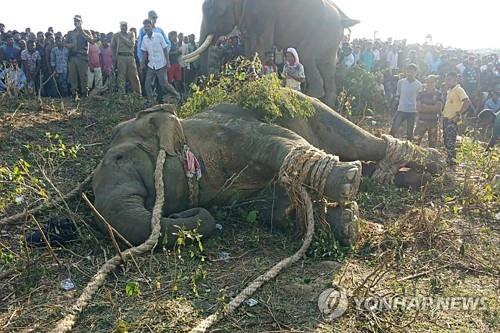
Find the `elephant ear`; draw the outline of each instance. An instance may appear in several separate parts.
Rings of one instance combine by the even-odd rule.
[[[149,122],[154,132],[158,138],[160,148],[165,150],[166,153],[171,156],[175,156],[181,153],[185,142],[185,138],[181,123],[179,118],[169,113],[157,113],[150,118]]]

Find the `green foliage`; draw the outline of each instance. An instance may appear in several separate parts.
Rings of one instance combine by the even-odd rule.
[[[377,88],[378,85],[376,75],[367,71],[360,66],[355,66],[351,68],[340,67],[336,70],[336,79],[338,87],[337,110],[344,116],[348,118],[358,117],[364,114],[371,114],[375,112],[379,112],[384,111],[384,99]]]
[[[4,192],[17,195],[19,199],[18,204],[22,204],[23,195],[30,195],[44,200],[48,198],[49,194],[49,189],[48,178],[52,178],[62,165],[68,161],[76,159],[80,150],[82,149],[82,145],[67,145],[63,140],[59,134],[54,134],[47,132],[45,135],[47,143],[43,145],[37,145],[27,144],[23,145],[25,158],[21,158],[11,166],[0,166],[0,193]]]
[[[315,258],[330,258],[341,261],[341,260],[345,259],[346,255],[349,250],[349,248],[342,247],[339,243],[335,238],[332,232],[326,230],[324,226],[321,226],[315,233],[313,240],[310,247],[308,251],[308,255]]]
[[[179,289],[178,284],[182,278],[184,267],[178,267],[177,262],[184,264],[186,259],[194,260],[197,261],[196,268],[191,269],[190,273],[191,287],[192,292],[197,296],[199,295],[198,285],[206,278],[206,271],[203,266],[206,258],[204,254],[204,246],[202,240],[202,235],[198,233],[198,229],[202,221],[198,221],[198,227],[192,230],[188,230],[183,227],[177,227],[178,231],[174,234],[177,238],[174,246],[175,262],[175,279],[172,287],[173,291],[177,291]]]
[[[461,143],[457,148],[457,162],[462,165],[464,172],[463,179],[460,185],[455,187],[453,191],[445,196],[445,202],[451,213],[454,214],[469,213],[473,215],[484,216],[491,218],[498,210],[499,197],[493,187],[491,181],[500,168],[500,156],[498,148],[489,153],[484,153],[484,147],[477,141],[472,138],[468,132],[463,138]]]
[[[4,252],[1,248],[0,251],[0,263],[2,266],[6,266],[12,264],[15,260],[15,258],[14,253],[10,252]]]
[[[180,113],[180,117],[189,117],[211,107],[223,103],[229,103],[238,105],[245,109],[258,111],[261,115],[263,121],[271,123],[285,116],[307,118],[315,112],[311,103],[299,98],[290,89],[281,87],[281,81],[276,74],[261,76],[257,75],[261,70],[262,66],[258,58],[252,59],[239,58],[225,66],[222,72],[218,75],[212,75],[203,79],[197,84],[192,84],[192,94],[182,107]]]
[[[255,223],[257,220],[258,215],[258,211],[256,210],[252,210],[250,211],[244,211],[242,214],[242,216],[246,222],[251,223]]]
[[[130,297],[134,297],[139,296],[141,292],[140,289],[138,282],[134,281],[130,281],[126,283],[125,289],[126,295]]]

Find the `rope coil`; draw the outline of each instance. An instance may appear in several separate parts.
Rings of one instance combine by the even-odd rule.
[[[388,184],[393,183],[395,175],[397,174],[400,168],[412,161],[414,161],[419,157],[427,156],[425,150],[415,145],[408,141],[399,140],[389,135],[382,135],[383,140],[386,142],[387,146],[384,158],[377,163],[376,169],[372,176],[375,181],[381,184]]]
[[[326,182],[326,179],[335,166],[338,162],[338,157],[324,153],[314,148],[308,148],[300,147],[292,150],[285,158],[279,173],[279,180],[286,188],[295,207],[299,207],[299,201],[302,205],[301,210],[304,214],[306,229],[305,239],[302,245],[296,253],[289,257],[282,260],[276,264],[266,272],[258,277],[237,295],[227,306],[206,318],[190,331],[190,333],[204,333],[211,327],[226,316],[234,312],[245,300],[251,296],[261,287],[266,283],[273,279],[283,270],[289,267],[298,261],[304,256],[310,245],[313,239],[315,226],[313,204],[310,196],[305,186],[305,181],[309,176],[309,186],[315,187],[322,196]]]

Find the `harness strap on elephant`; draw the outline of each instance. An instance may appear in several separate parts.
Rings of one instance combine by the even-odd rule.
[[[201,333],[206,332],[209,328],[228,315],[234,312],[245,300],[251,296],[263,285],[273,279],[283,270],[291,266],[303,257],[308,249],[313,239],[315,226],[313,205],[309,191],[310,187],[304,184],[309,176],[309,183],[316,191],[315,196],[323,195],[326,182],[325,180],[338,162],[338,157],[324,153],[317,149],[298,147],[291,151],[285,158],[279,172],[279,180],[286,188],[295,207],[299,207],[303,214],[297,214],[305,218],[306,230],[304,241],[302,245],[296,253],[289,257],[282,260],[266,272],[258,277],[237,295],[222,311],[218,311],[206,318],[190,331],[190,333]]]

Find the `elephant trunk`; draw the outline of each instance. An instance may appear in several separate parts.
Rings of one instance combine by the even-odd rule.
[[[124,237],[133,245],[142,244],[151,234],[152,200],[154,203],[155,193],[152,181],[153,177],[153,166],[145,152],[136,156],[144,162],[139,167],[137,161],[131,166],[111,162],[114,153],[112,149],[107,154],[108,159],[100,163],[93,175],[93,191],[95,196],[94,205],[104,218]],[[166,246],[174,246],[175,234],[178,230],[176,226],[182,227],[186,230],[197,229],[200,234],[209,236],[215,229],[215,222],[209,212],[203,209],[193,209],[161,218],[161,225],[162,239],[166,239]],[[163,212],[175,210],[179,211],[181,206],[176,200],[176,188],[172,188],[172,182],[165,182],[165,206]],[[122,156],[120,161],[127,159],[127,152],[121,150],[118,154]],[[97,226],[105,233],[107,228],[99,221]],[[170,158],[165,167],[169,166],[175,158]],[[169,170],[164,171],[169,175]],[[139,172],[135,167],[140,168]]]
[[[107,194],[108,198],[101,198],[98,191],[96,195],[95,205],[97,209],[116,230],[133,245],[138,245],[143,243],[147,239],[151,232],[151,224],[150,224],[152,213],[144,207],[144,198],[138,195],[119,193],[118,189],[116,193]],[[184,228],[184,230],[194,230],[206,237],[212,234],[215,230],[215,221],[209,212],[202,208],[196,208],[166,217],[161,217],[161,231],[165,246],[170,247],[174,245],[178,228]],[[98,225],[103,232],[106,232],[105,226],[100,223]]]

